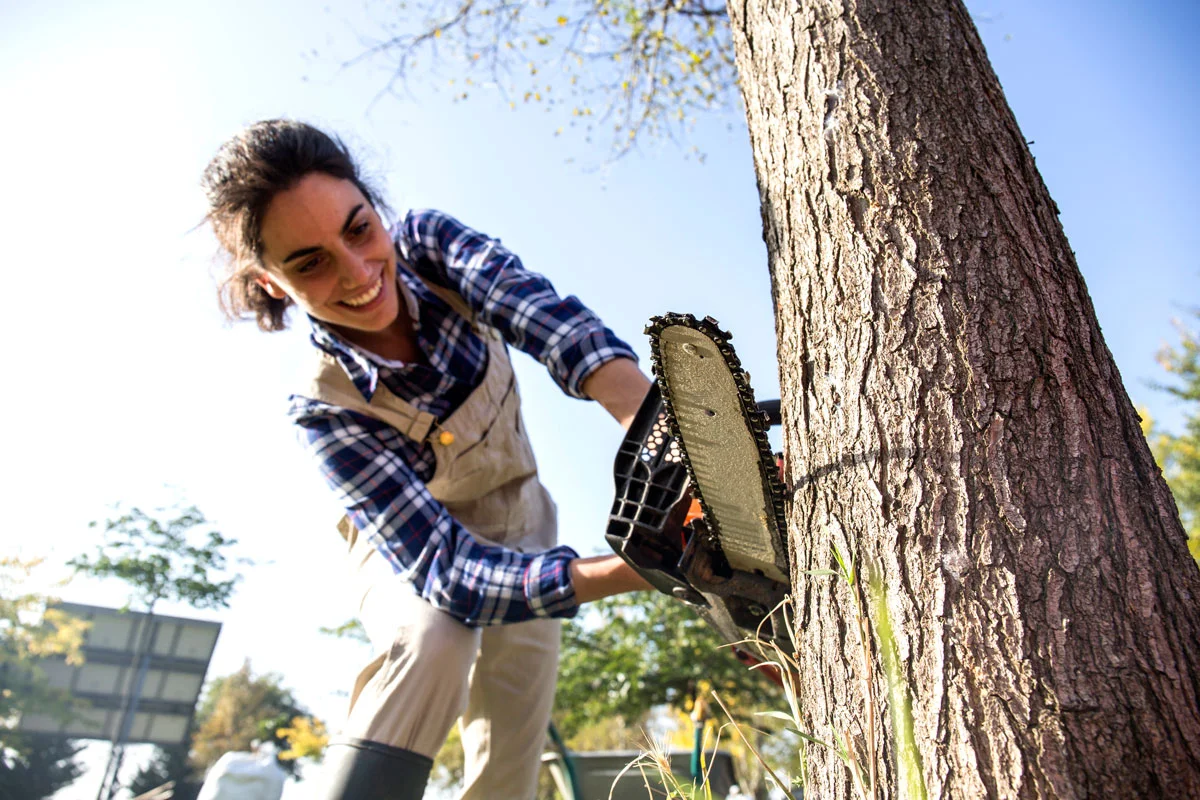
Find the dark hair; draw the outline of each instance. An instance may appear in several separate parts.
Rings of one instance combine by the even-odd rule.
[[[288,120],[268,120],[254,123],[223,144],[205,170],[201,182],[207,196],[209,209],[207,217],[219,242],[229,257],[224,273],[218,278],[218,300],[224,313],[233,320],[254,315],[260,330],[277,331],[286,328],[285,312],[292,302],[290,298],[274,299],[255,280],[263,272],[261,230],[263,216],[274,196],[291,188],[310,173],[321,173],[352,182],[377,210],[386,210],[375,191],[366,184],[344,143],[307,123]]]

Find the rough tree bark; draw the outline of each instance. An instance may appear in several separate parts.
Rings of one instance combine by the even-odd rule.
[[[794,594],[799,625],[804,720],[813,736],[834,741],[847,731],[859,758],[878,765],[878,795],[956,797],[1200,797],[1200,574],[1188,553],[1174,503],[1150,455],[1049,196],[962,3],[953,0],[731,0],[729,8],[758,179],[776,303],[795,571],[830,568],[833,547],[852,556],[862,575],[856,592],[833,578],[798,575]],[[829,748],[809,746],[811,791],[822,800],[855,794],[851,772]],[[891,695],[880,644],[887,644],[864,577],[876,574],[893,631],[900,672]],[[916,758],[900,759],[892,718],[908,698]],[[854,594],[866,612],[870,658],[864,658]]]

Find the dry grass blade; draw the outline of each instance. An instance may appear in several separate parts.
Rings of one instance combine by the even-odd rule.
[[[711,694],[728,718],[731,725],[743,743],[754,756],[779,789],[791,800],[797,800],[790,790],[790,786],[784,783],[765,761],[759,752],[744,734],[727,707],[715,690]]]

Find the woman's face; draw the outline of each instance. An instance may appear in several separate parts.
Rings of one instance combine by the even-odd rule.
[[[352,336],[354,331],[379,332],[395,322],[399,307],[394,246],[376,210],[352,182],[320,173],[311,173],[300,180],[294,187],[275,196],[266,209],[262,223],[263,263],[265,270],[257,282],[275,299],[289,297],[310,315]]]

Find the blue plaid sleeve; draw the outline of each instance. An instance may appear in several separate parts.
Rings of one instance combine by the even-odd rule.
[[[546,277],[525,269],[519,258],[495,240],[466,226],[447,214],[430,210],[411,211],[394,232],[400,253],[412,266],[436,282],[457,291],[479,315],[482,323],[499,331],[508,343],[540,360],[563,391],[572,396],[587,399],[580,386],[594,371],[607,362],[619,358],[637,359],[632,349],[574,296],[560,297]]]
[[[400,434],[386,424],[356,413],[296,396],[290,415],[301,431],[300,439],[320,465],[327,483],[341,499],[353,524],[380,549],[400,578],[411,581],[419,594],[433,605],[472,627],[517,622],[539,617],[571,617],[579,610],[567,565],[579,555],[566,545],[532,554],[481,544],[436,501],[396,448]]]

